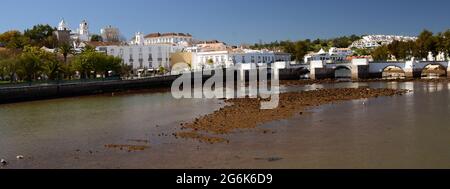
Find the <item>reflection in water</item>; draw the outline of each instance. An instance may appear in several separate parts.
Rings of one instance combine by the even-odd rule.
[[[309,79],[310,77],[310,73],[305,74],[301,75],[300,74],[300,79]]]
[[[414,89],[412,93],[402,96],[355,100],[347,102],[327,105],[313,109],[311,116],[301,116],[285,123],[290,126],[286,131],[293,141],[285,141],[284,146],[291,146],[288,151],[297,153],[292,158],[307,162],[303,164],[302,168],[439,168],[450,168],[450,152],[447,147],[450,140],[450,131],[448,127],[450,107],[448,104],[450,99],[449,91],[450,85],[440,83],[434,84],[430,83],[410,82],[404,83],[390,82],[388,83],[369,83],[369,87],[380,87]],[[352,83],[338,86],[355,87]],[[277,127],[275,122],[271,127]]]
[[[442,83],[428,83],[430,84],[426,85],[423,86],[425,91],[430,92],[439,92],[445,89],[446,91],[446,85],[445,85]]]
[[[434,73],[429,73],[425,74],[422,74],[421,79],[437,79],[445,77],[445,76],[440,74]]]
[[[415,85],[414,84],[416,83],[412,82],[403,82],[405,83],[400,83],[400,85],[401,85],[403,89],[408,89],[406,90],[414,91],[414,87]]]
[[[261,129],[270,129],[273,134],[264,134],[257,129],[246,132],[238,132],[225,137],[231,140],[230,144],[205,145],[194,141],[177,139],[169,135],[179,129],[180,122],[189,121],[200,115],[212,112],[223,106],[223,102],[218,100],[194,99],[174,100],[169,93],[134,94],[111,97],[103,96],[83,97],[0,105],[0,158],[14,159],[17,154],[34,159],[20,162],[11,161],[11,168],[190,168],[194,167],[211,168],[450,168],[450,152],[447,147],[450,142],[450,132],[448,128],[450,107],[450,84],[418,82],[376,82],[362,83],[344,82],[340,83],[307,85],[302,87],[280,86],[281,92],[312,90],[323,88],[354,88],[359,87],[408,89],[414,91],[402,96],[363,99],[326,105],[310,109],[312,113],[295,116],[291,119],[272,122],[263,125]],[[130,139],[143,139],[148,141],[150,148],[138,153],[130,153],[104,149],[104,145],[109,144],[125,145],[130,144]],[[278,157],[284,158],[278,162],[255,161],[255,158]]]

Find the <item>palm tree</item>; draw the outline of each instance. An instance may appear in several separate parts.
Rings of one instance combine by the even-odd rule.
[[[132,69],[133,69],[131,65],[128,65],[124,63],[121,63],[120,69],[119,71],[121,76],[127,78],[129,77],[132,71]]]
[[[74,50],[73,46],[68,43],[64,43],[60,45],[59,46],[57,50],[57,51],[63,55],[64,59],[64,63],[67,64],[67,59],[68,55],[73,54],[74,54]]]

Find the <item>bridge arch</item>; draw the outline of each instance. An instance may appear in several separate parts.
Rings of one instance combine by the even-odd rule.
[[[334,77],[337,78],[350,78],[352,77],[352,73],[351,69],[352,70],[350,66],[340,65],[338,66],[336,66],[333,71],[334,71]]]
[[[396,65],[386,65],[382,70],[382,78],[387,79],[401,79],[405,78],[406,74],[405,70],[401,67]]]
[[[437,62],[435,63],[430,63],[424,66],[422,70],[421,69],[421,74],[420,74],[422,78],[434,78],[443,77],[447,76],[447,68],[443,65]]]

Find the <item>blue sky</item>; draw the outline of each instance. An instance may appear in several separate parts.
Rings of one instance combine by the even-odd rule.
[[[38,23],[47,23],[55,27],[61,18],[65,18],[73,30],[81,20],[87,19],[90,24],[90,31],[98,34],[101,27],[112,25],[120,28],[125,37],[130,38],[135,32],[140,31],[144,33],[159,32],[184,32],[193,34],[198,39],[218,39],[232,44],[251,43],[260,41],[267,42],[277,40],[293,40],[311,38],[327,38],[352,34],[390,34],[415,35],[425,28],[429,29],[435,32],[450,28],[450,1],[446,0],[345,0],[70,0],[2,0],[0,10],[0,32],[15,29],[22,30]]]

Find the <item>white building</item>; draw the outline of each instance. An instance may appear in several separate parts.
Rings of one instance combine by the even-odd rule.
[[[152,33],[145,36],[144,37],[144,44],[146,45],[159,44],[176,44],[183,45],[187,46],[193,42],[193,40],[192,35],[183,33]]]
[[[192,58],[192,62],[191,69],[193,70],[212,69],[216,68],[229,67],[233,65],[233,62],[231,58],[231,53],[227,50],[223,51],[219,51],[201,52],[194,52]]]
[[[57,30],[53,32],[54,37],[55,36],[59,43],[70,43],[71,39],[71,33],[70,29],[67,24],[64,20],[63,18],[59,23],[57,27]]]
[[[130,42],[131,45],[144,45],[146,44],[145,41],[143,33],[139,32],[137,32]]]
[[[59,23],[57,29],[59,31],[70,31],[70,28],[69,28],[67,23],[66,23],[64,19],[62,19]]]
[[[90,41],[91,37],[91,36],[89,32],[89,25],[86,20],[84,20],[80,23],[79,28],[77,28],[76,32],[72,32],[69,27],[69,26],[63,18],[59,23],[56,32],[57,37],[61,39],[64,38],[63,42],[64,41],[85,42]]]
[[[413,41],[417,40],[417,37],[404,36],[388,35],[369,35],[367,36],[363,36],[360,40],[353,42],[351,46],[348,48],[375,48],[380,46],[385,45],[391,44],[394,40],[399,41]]]
[[[193,59],[191,69],[195,70],[208,69],[219,68],[224,67],[226,68],[234,65],[240,63],[247,64],[245,63],[262,64],[270,64],[276,62],[290,62],[291,58],[291,55],[287,53],[278,53],[273,51],[263,50],[236,49],[235,49],[230,50],[218,51],[199,52],[193,53]]]
[[[79,25],[79,27],[76,32],[72,34],[72,39],[76,41],[90,41],[90,37],[89,26],[86,20],[83,20]]]
[[[147,69],[151,70],[155,70],[161,67],[168,69],[170,69],[170,57],[171,53],[180,52],[184,49],[180,46],[176,46],[165,44],[156,44],[154,45],[141,45],[119,46],[103,46],[97,47],[97,50],[104,52],[109,55],[122,58],[125,64],[130,65],[136,70],[143,70]]]
[[[311,53],[307,54],[304,58],[304,62],[307,63],[307,62],[319,60],[324,61],[328,63],[339,62],[343,62],[347,60],[347,57],[353,55],[353,51],[351,49],[347,48],[341,48],[331,47],[328,52],[325,52],[322,48],[319,52],[315,53]]]
[[[90,37],[91,37],[89,30],[89,26],[86,20],[84,20],[79,24],[79,28],[77,28],[76,32],[72,32],[71,31],[69,26],[63,18],[59,23],[57,29],[57,31],[67,31],[71,32],[70,35],[70,39],[73,41],[77,41],[82,42],[90,41]]]

